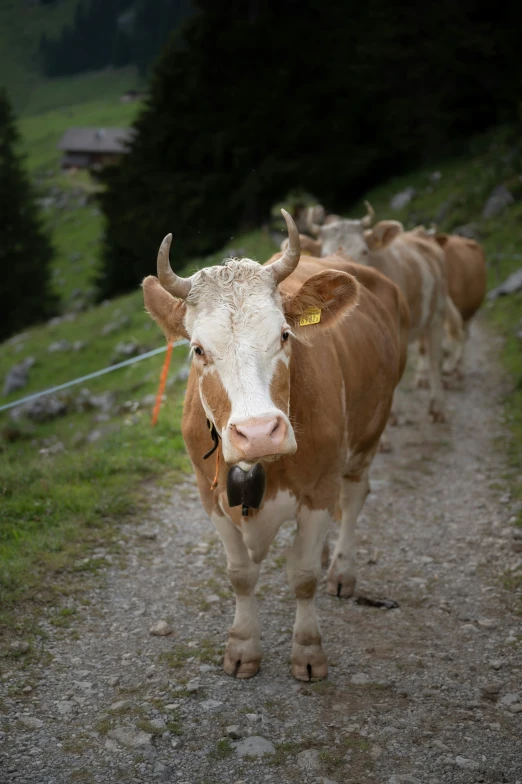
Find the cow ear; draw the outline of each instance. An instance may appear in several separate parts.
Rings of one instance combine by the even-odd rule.
[[[359,284],[353,276],[346,273],[332,270],[327,270],[311,276],[295,294],[288,296],[284,301],[284,311],[293,333],[298,339],[308,342],[319,331],[333,327],[357,305],[359,297]]]
[[[365,233],[365,238],[370,250],[381,250],[390,245],[399,234],[403,233],[404,229],[401,222],[390,220],[381,221],[372,229]]]
[[[169,341],[174,341],[181,338],[190,338],[184,326],[184,320],[186,313],[186,305],[184,301],[176,298],[166,291],[155,276],[148,276],[144,280],[142,285],[146,310],[158,324]]]
[[[445,234],[436,234],[434,238],[435,238],[436,242],[443,248],[445,247],[449,239],[449,235]]]

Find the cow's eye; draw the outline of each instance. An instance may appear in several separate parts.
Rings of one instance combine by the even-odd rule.
[[[289,331],[286,331],[286,330],[282,332],[281,339],[282,342],[286,342],[289,338]]]
[[[194,351],[198,356],[203,356],[205,352],[204,353],[204,349],[200,346],[195,346]]]

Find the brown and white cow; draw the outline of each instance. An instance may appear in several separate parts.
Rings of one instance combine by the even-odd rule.
[[[323,225],[327,225],[342,220],[341,216],[334,214],[327,214],[324,207],[320,203],[306,208],[302,208],[299,213],[299,222],[295,221],[299,229],[299,236],[301,248],[301,252],[305,255],[316,257],[321,257],[322,253],[322,239],[314,239],[308,235],[319,236]],[[281,252],[284,252],[288,246],[289,238],[285,238],[282,242],[280,248]],[[308,230],[309,234],[301,233]]]
[[[328,236],[333,236],[331,227],[343,224],[350,223],[356,224],[365,229],[369,228],[372,224],[375,218],[375,213],[371,204],[367,200],[364,203],[366,207],[367,213],[364,217],[358,220],[352,220],[345,219],[338,215],[330,214],[321,221],[316,219],[315,214],[310,207],[307,216],[307,227],[310,234],[317,237],[319,242],[323,245],[324,236],[323,232],[328,232]],[[336,248],[329,247],[327,251],[323,250],[322,255],[325,256],[335,253]]]
[[[299,236],[301,246],[301,250],[303,254],[315,257],[320,257],[324,255],[323,252],[322,229],[327,226],[343,221],[342,217],[338,215],[325,213],[324,207],[318,204],[308,209],[307,216],[307,230],[312,234],[319,238],[314,240],[310,236],[300,233]],[[369,202],[365,202],[367,209],[367,215],[358,222],[361,226],[366,227],[370,226],[375,216],[374,210]],[[283,253],[287,249],[289,240],[286,237],[282,242],[280,248]]]
[[[309,207],[306,214],[306,226],[308,231],[315,236],[319,236],[322,226],[337,222],[343,218],[339,215],[327,212],[321,203],[316,205]]]
[[[434,239],[444,251],[445,267],[448,293],[460,314],[463,322],[465,338],[469,336],[470,321],[480,307],[484,299],[487,285],[485,256],[481,245],[475,240],[456,235],[450,235],[442,233],[436,233]],[[446,367],[449,373],[454,370],[460,375],[462,371],[462,351],[456,354],[449,343],[448,352],[450,358]]]
[[[450,322],[446,321],[446,338],[443,342],[444,356],[443,371],[448,374],[455,373],[462,376],[463,347],[464,340],[468,338],[470,321],[480,307],[485,297],[487,283],[485,259],[482,247],[474,240],[457,235],[450,235],[438,232],[435,227],[426,230],[424,226],[417,226],[411,232],[434,241],[443,248],[444,254],[446,281],[448,293],[459,313],[463,323],[463,339],[460,343],[454,339],[454,325]],[[422,340],[420,346],[421,356],[426,352]]]
[[[236,595],[236,612],[226,648],[224,670],[243,679],[257,674],[261,657],[260,628],[254,593],[260,566],[278,529],[286,521],[296,520],[296,536],[287,558],[287,574],[297,602],[291,662],[294,676],[303,681],[327,676],[327,657],[323,647],[314,601],[329,524],[339,505],[342,517],[341,530],[328,575],[328,592],[348,597],[355,587],[354,532],[356,520],[369,490],[368,472],[389,414],[394,390],[404,368],[407,309],[396,286],[379,274],[337,258],[332,270],[327,260],[300,258],[298,231],[289,215],[284,213],[291,239],[286,253],[264,267],[248,259],[226,261],[224,265],[201,270],[186,280],[173,274],[167,257],[172,235],[164,239],[158,257],[158,278],[149,275],[143,282],[145,306],[170,340],[183,336],[191,340],[192,360],[181,428],[196,475],[201,499],[225,546],[229,578]],[[241,507],[229,507],[225,486],[229,469],[236,465],[245,468],[257,463],[265,465],[267,487],[262,506],[243,517]],[[214,459],[202,459],[212,445],[206,419],[214,425],[220,437],[217,477]]]
[[[422,339],[426,343],[429,360],[430,413],[434,421],[445,421],[445,405],[441,374],[442,348],[445,320],[450,323],[453,337],[459,345],[463,340],[460,316],[447,294],[444,266],[444,255],[434,242],[416,231],[405,233],[401,222],[389,220],[381,221],[370,230],[365,230],[360,221],[345,220],[322,228],[323,255],[332,253],[339,249],[358,263],[373,267],[394,281],[406,298],[410,311],[410,342]],[[424,369],[421,365],[419,372],[419,384],[424,379]]]
[[[322,253],[322,242],[319,240],[315,240],[307,235],[304,235],[300,233],[299,238],[302,254],[314,257],[321,257]],[[285,252],[288,246],[289,240],[290,239],[286,238],[282,241],[280,248],[281,252]]]

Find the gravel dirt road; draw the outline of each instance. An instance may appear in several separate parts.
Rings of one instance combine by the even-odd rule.
[[[123,529],[124,563],[109,564],[85,604],[70,605],[78,611],[70,628],[58,628],[44,621],[46,655],[24,667],[23,657],[2,660],[0,744],[0,781],[29,784],[175,782],[179,784],[319,782],[326,784],[463,784],[474,782],[522,783],[521,549],[510,521],[516,510],[505,483],[505,467],[498,439],[503,439],[500,372],[496,360],[500,343],[476,323],[468,349],[468,376],[448,392],[449,423],[435,426],[427,420],[427,391],[411,389],[411,375],[402,386],[400,426],[390,430],[393,452],[379,455],[372,470],[372,490],[360,517],[357,540],[358,597],[394,599],[400,606],[391,611],[328,596],[321,586],[317,604],[330,665],[329,680],[314,684],[297,683],[290,675],[289,660],[295,605],[286,582],[283,554],[293,535],[291,525],[281,531],[262,570],[258,595],[263,626],[264,657],[260,673],[252,680],[238,681],[223,675],[221,664],[227,629],[233,618],[233,600],[225,572],[224,549],[201,507],[194,483],[190,479],[167,494],[158,489],[154,512]],[[173,631],[165,636],[151,635],[149,629],[163,619]]]

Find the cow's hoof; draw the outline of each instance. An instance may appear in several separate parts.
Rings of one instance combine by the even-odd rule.
[[[321,680],[327,677],[328,673],[328,659],[322,647],[315,645],[306,646],[294,644],[291,661],[291,672],[295,679],[308,682]]]
[[[429,388],[429,379],[425,377],[418,377],[416,380],[416,387],[418,388],[425,389]]]
[[[444,412],[443,411],[435,410],[431,409],[430,412],[431,419],[433,423],[445,423],[446,421],[446,417]]]
[[[356,580],[355,576],[344,576],[340,575],[333,579],[328,579],[326,589],[327,593],[338,598],[348,598],[354,595]]]
[[[247,660],[244,658],[239,658],[231,652],[227,651],[224,658],[224,669],[225,673],[235,678],[246,679],[253,677],[259,672],[261,658]]]

